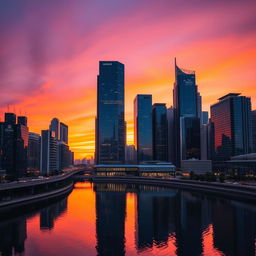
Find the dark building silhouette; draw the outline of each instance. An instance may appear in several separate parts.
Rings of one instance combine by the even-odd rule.
[[[153,159],[153,138],[152,115],[152,95],[148,95],[144,94],[146,95],[137,95],[134,101],[134,138],[135,146],[137,153],[137,162],[139,163],[144,161],[148,161]]]
[[[200,134],[200,118],[201,99],[197,89],[195,73],[194,71],[185,70],[180,68],[176,65],[176,58],[175,60],[175,80],[173,92],[174,116],[174,122],[175,156],[175,163],[179,168],[182,160],[189,159],[184,157],[188,156],[191,158],[198,158],[198,153],[200,150],[200,135],[199,138],[199,142],[190,137],[189,141],[197,143],[194,145],[190,145],[188,149],[193,148],[197,148],[194,155],[190,153],[185,153],[186,149],[180,147],[187,144],[186,141],[181,141],[180,133],[182,129],[184,132],[192,130],[186,128],[181,125],[190,123],[199,127],[194,127],[193,129],[196,133],[197,137],[197,130]],[[194,136],[193,132],[188,134],[183,134],[182,138],[188,138],[188,136]],[[186,119],[185,121],[181,121],[182,117]],[[199,121],[194,121],[198,117]],[[189,121],[189,117],[191,120]]]
[[[169,190],[167,191],[159,191],[155,192],[145,191],[138,192],[136,203],[137,201],[136,208],[137,212],[136,217],[136,235],[135,240],[137,249],[141,251],[148,248],[153,247],[154,243],[158,246],[166,246],[168,239],[169,235],[175,232],[175,200],[176,190],[171,191]]]
[[[26,218],[24,217],[19,217],[19,218],[12,220],[8,220],[1,223],[0,224],[0,255],[7,256],[17,255],[17,254],[21,255],[25,250],[25,241],[27,237]]]
[[[166,104],[159,103],[155,103],[153,106],[153,158],[154,160],[163,161],[168,161],[168,132],[167,113]]]
[[[53,134],[56,140],[59,140],[60,138],[60,123],[58,118],[53,118],[51,121],[49,128],[50,132],[51,131],[55,133]]]
[[[212,204],[213,220],[212,218],[214,237],[214,246],[224,253],[226,255],[231,255],[238,256],[243,255],[254,256],[256,248],[255,243],[256,228],[255,215],[255,211],[248,209],[244,208],[244,206],[237,203],[236,208],[228,202],[217,201]]]
[[[256,152],[256,110],[253,110],[252,113],[252,134],[253,148],[253,152]]]
[[[97,187],[95,187],[96,193],[96,230],[97,242],[96,249],[99,256],[120,256],[125,255],[125,226],[126,204],[126,196],[125,192],[119,192],[97,191]]]
[[[100,61],[99,66],[99,72],[97,84],[97,106],[96,129],[96,164],[123,164],[125,161],[125,142],[126,140],[124,114],[124,66],[122,63],[115,61]]]
[[[39,134],[30,132],[29,131],[28,149],[28,169],[33,171],[34,170],[40,170],[40,166],[41,148],[41,137]]]
[[[227,160],[232,156],[251,153],[252,151],[252,127],[251,106],[251,102],[250,98],[243,96],[239,96],[239,93],[230,93],[220,98],[219,97],[219,102],[211,106],[211,121],[213,129],[214,143],[213,147],[214,151],[214,159],[219,160]]]
[[[62,141],[67,144],[68,144],[68,126],[65,124],[61,122],[60,125],[60,141]]]
[[[13,113],[5,113],[5,120],[0,125],[0,158],[1,162],[0,167],[6,170],[6,174],[11,176],[18,177],[22,177],[25,173],[27,169],[27,160],[28,138],[28,132],[27,121],[26,117],[18,117],[18,123],[16,123],[16,115]]]
[[[47,207],[43,208],[40,212],[40,229],[43,230],[50,230],[54,228],[54,223],[60,216],[66,212],[67,208],[67,198],[65,198],[60,201],[56,203],[52,204]]]
[[[174,163],[175,161],[175,146],[174,129],[174,109],[175,108],[171,107],[167,109],[167,113],[168,127],[168,162],[170,162]]]
[[[201,147],[200,142],[200,119],[197,117],[184,117],[180,118],[180,130],[181,150],[181,159],[183,160],[195,158],[195,159],[199,159],[201,158],[201,154],[200,147]]]
[[[177,248],[177,255],[180,256],[186,255],[193,256],[201,255],[203,251],[202,242],[202,233],[203,229],[202,224],[202,204],[200,198],[193,197],[191,194],[181,191],[180,191],[177,197],[176,212],[176,233],[175,233]]]

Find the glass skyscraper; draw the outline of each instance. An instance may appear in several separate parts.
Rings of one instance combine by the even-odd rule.
[[[145,161],[149,161],[153,159],[153,142],[152,115],[152,95],[148,95],[144,94],[146,95],[137,95],[134,101],[134,140],[137,153],[137,162],[139,163]]]
[[[166,104],[160,103],[155,103],[153,106],[153,156],[154,160],[163,161],[168,161],[168,130],[167,115],[167,111]]]
[[[174,157],[176,166],[180,166],[180,161],[192,158],[200,159],[200,152],[198,156],[198,153],[200,150],[200,116],[199,118],[200,108],[199,103],[200,96],[197,89],[195,73],[194,71],[185,70],[180,68],[176,65],[176,58],[175,60],[175,80],[173,92],[174,118],[174,138],[175,148]],[[182,127],[183,124],[186,127]],[[188,147],[188,141],[190,145]],[[199,132],[199,138],[198,135],[198,130]],[[192,136],[192,138],[188,137]]]
[[[211,106],[211,121],[213,128],[213,134],[214,138],[213,140],[214,156],[213,156],[215,160],[226,160],[233,156],[237,155],[246,154],[252,152],[252,127],[251,104],[251,99],[247,97],[243,96],[239,96],[239,93],[230,93],[220,98],[219,97],[219,102]]]
[[[124,66],[122,63],[115,61],[99,61],[99,72],[97,84],[97,106],[96,129],[96,164],[123,164],[125,161],[125,142],[126,140],[124,114]]]

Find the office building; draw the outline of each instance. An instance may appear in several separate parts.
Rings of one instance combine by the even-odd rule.
[[[167,115],[167,111],[166,104],[160,103],[155,103],[153,106],[152,113],[153,117],[153,159],[155,160],[168,162],[168,130]]]
[[[135,148],[137,152],[137,162],[139,163],[145,161],[149,161],[153,159],[153,140],[152,117],[152,95],[145,94],[143,95],[137,95],[134,101],[134,136]]]
[[[41,137],[41,151],[40,166],[40,170],[43,175],[44,175],[56,172],[58,167],[57,164],[57,142],[55,138],[54,132],[53,132],[49,130],[42,130]]]
[[[214,156],[213,156],[215,160],[228,160],[232,156],[247,154],[252,152],[252,128],[251,105],[251,99],[244,96],[240,96],[240,93],[230,93],[220,98],[218,102],[211,106],[211,122],[213,126],[213,133],[214,139],[213,144]]]
[[[174,163],[175,161],[175,150],[174,127],[174,111],[173,107],[171,107],[167,109],[167,113],[168,131],[168,162]]]
[[[28,170],[31,171],[39,171],[40,169],[40,159],[41,141],[41,137],[39,134],[31,132],[29,132],[28,149]]]
[[[115,61],[99,61],[99,72],[97,84],[97,106],[96,129],[96,164],[123,164],[125,161],[125,139],[126,141],[124,114],[124,66],[122,63]]]
[[[53,118],[51,121],[49,128],[50,131],[54,132],[54,136],[56,140],[59,140],[60,138],[60,123],[58,118]]]
[[[256,152],[256,110],[253,110],[252,113],[252,134],[253,148],[253,152]]]
[[[174,116],[174,126],[175,162],[176,166],[180,167],[181,160],[186,160],[190,158],[195,158],[200,159],[200,117],[198,117],[201,111],[201,97],[197,89],[195,72],[179,68],[176,63],[176,58],[175,60],[175,80],[173,92]],[[186,125],[183,128],[182,125]]]
[[[60,141],[62,141],[67,144],[68,144],[68,126],[65,124],[61,122],[60,125]]]
[[[6,171],[7,176],[12,177],[22,177],[26,173],[27,167],[27,160],[28,138],[28,132],[27,121],[26,117],[18,117],[18,123],[16,123],[17,119],[15,113],[5,113],[5,118],[4,122],[1,122],[0,127],[0,158],[1,162],[0,167]]]
[[[201,124],[208,124],[209,122],[208,111],[202,111],[201,118]]]

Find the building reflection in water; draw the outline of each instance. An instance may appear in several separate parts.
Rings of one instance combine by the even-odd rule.
[[[185,256],[208,255],[221,256],[225,255],[234,256],[255,256],[256,220],[256,206],[231,200],[218,198],[194,192],[188,192],[178,189],[167,189],[151,186],[126,185],[114,184],[93,184],[94,192],[89,193],[93,198],[80,197],[69,196],[69,208],[66,198],[42,208],[31,212],[19,210],[17,214],[8,217],[0,216],[0,255],[6,256],[17,255],[30,255],[45,256],[49,251],[49,255],[71,255],[74,251],[74,255],[86,255],[87,250],[93,255],[103,256],[146,255],[170,255]],[[95,213],[88,218],[84,216],[87,208],[83,208],[82,212],[77,213],[77,205],[81,203],[80,198],[86,204],[88,199],[92,203],[89,207],[95,207]],[[89,235],[87,229],[79,229],[80,222],[85,228],[88,223],[95,225],[95,229],[89,229],[93,232]],[[74,189],[72,193],[81,193],[81,189],[93,189],[87,186],[78,190]],[[59,217],[58,227],[53,226]],[[63,247],[55,244],[66,244]],[[53,231],[46,233],[47,229]],[[86,234],[87,240],[83,239]],[[69,214],[64,215],[67,210]]]
[[[126,204],[126,193],[122,190],[123,186],[111,184],[107,185],[98,185],[94,186],[95,191],[96,195],[96,221],[97,243],[96,248],[99,256],[120,256],[125,255],[125,226]]]
[[[40,211],[40,229],[43,230],[50,230],[54,228],[54,221],[64,213],[67,209],[67,198],[66,198],[55,204],[45,208]]]
[[[28,214],[24,214],[24,215],[11,218],[5,220],[1,218],[2,222],[0,222],[0,256],[10,256],[18,254],[24,255],[25,249],[25,242],[27,238],[27,220],[37,214],[39,212],[33,212]],[[65,198],[60,201],[50,205],[40,210],[40,229],[52,229],[54,226],[54,221],[59,217],[66,211],[67,207],[67,198]],[[22,210],[19,212],[22,214]]]
[[[26,221],[26,217],[20,217],[0,223],[0,255],[5,256],[9,256],[13,255],[13,250],[15,254],[16,254],[24,252],[25,249],[24,244],[27,237]]]
[[[166,251],[179,256],[188,256],[205,255],[210,250],[211,255],[255,255],[255,240],[256,220],[255,207],[250,208],[246,208],[247,204],[241,204],[233,201],[210,198],[198,193],[182,191],[183,190],[166,189],[149,186],[139,186],[108,184],[98,184],[94,186],[96,193],[96,217],[97,247],[98,255],[125,255],[125,238],[124,233],[126,209],[126,193],[131,192],[136,193],[135,216],[135,245],[138,252],[147,254],[147,250],[152,250],[152,248],[167,248],[170,238],[174,238],[174,251]],[[209,235],[213,236],[212,244],[209,243]],[[213,233],[209,234],[209,229],[213,229]]]

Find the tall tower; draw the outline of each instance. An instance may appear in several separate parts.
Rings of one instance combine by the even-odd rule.
[[[200,101],[196,83],[196,79],[195,72],[193,71],[182,69],[177,66],[175,57],[175,80],[173,92],[174,118],[175,161],[176,166],[180,167],[181,160],[186,160],[191,158],[195,158],[200,159],[200,119],[198,116],[200,106],[198,106]]]
[[[124,64],[116,61],[99,61],[99,72],[97,84],[97,106],[96,129],[96,164],[123,164],[125,161],[125,137],[124,104]]]
[[[140,163],[140,162],[153,160],[153,139],[152,116],[152,95],[149,95],[146,94],[142,95],[137,95],[134,101],[134,131],[135,145],[137,153],[137,162]]]
[[[213,126],[214,142],[214,160],[228,160],[232,156],[246,154],[251,153],[253,149],[252,140],[252,127],[251,104],[251,99],[244,96],[240,96],[240,93],[230,93],[218,99],[220,101],[211,106],[211,122]]]
[[[50,130],[54,132],[54,136],[56,140],[59,140],[60,138],[60,124],[59,119],[55,118],[54,117],[51,121],[49,128]]]
[[[168,128],[167,115],[167,111],[166,104],[164,103],[154,103],[152,112],[153,118],[153,156],[154,160],[163,161],[167,162],[168,160]]]

